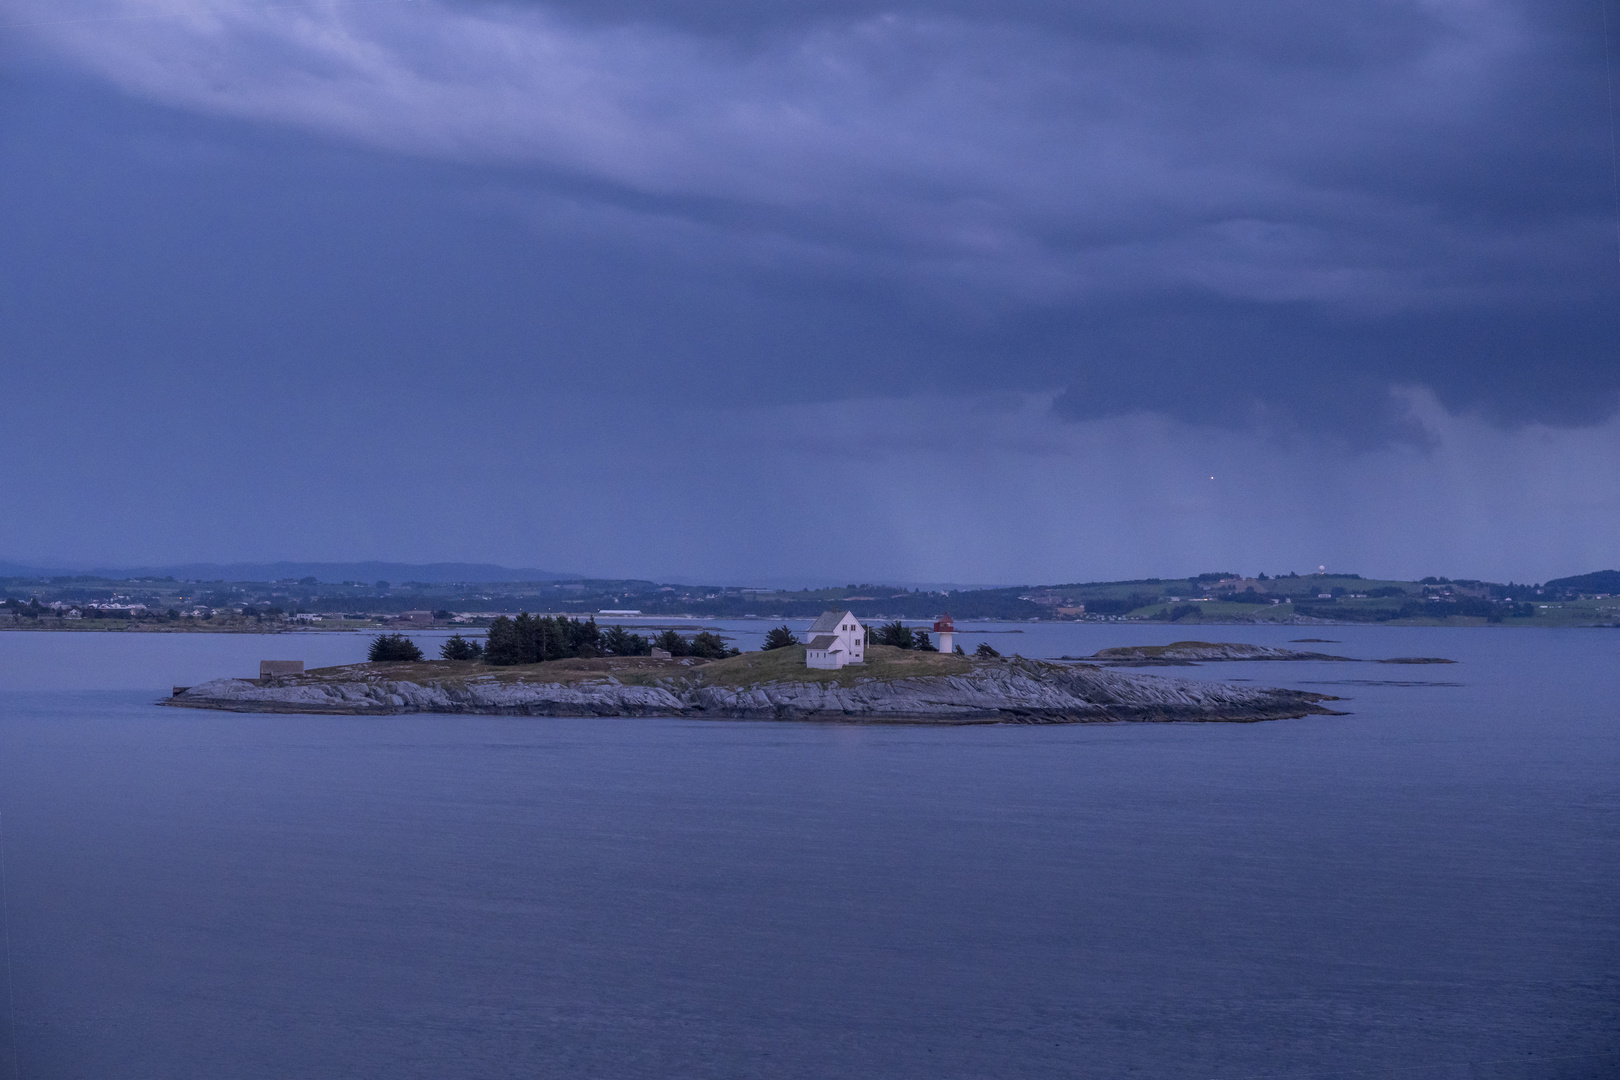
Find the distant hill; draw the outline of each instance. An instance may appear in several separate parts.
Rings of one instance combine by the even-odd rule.
[[[7,562],[0,562],[0,578],[21,577],[47,577],[71,575],[74,571],[36,566]]]
[[[1583,593],[1620,593],[1620,570],[1606,570],[1586,574],[1551,580],[1544,583],[1544,589]]]
[[[579,576],[529,568],[510,568],[489,564],[446,563],[418,564],[383,562],[322,563],[286,561],[262,564],[250,563],[221,564],[200,563],[147,567],[69,569],[30,567],[0,562],[0,577],[87,575],[115,579],[139,577],[172,577],[183,580],[213,581],[217,580],[264,582],[312,577],[323,583],[388,581],[396,583],[411,581],[430,583],[469,582],[504,582],[578,580]]]

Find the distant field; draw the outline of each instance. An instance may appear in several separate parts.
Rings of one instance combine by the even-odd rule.
[[[1356,622],[1421,625],[1583,626],[1620,624],[1620,573],[1603,571],[1539,585],[1430,578],[1414,581],[1370,579],[1343,573],[1249,578],[1213,572],[1189,578],[1081,582],[1053,585],[927,591],[868,583],[791,591],[715,585],[662,584],[634,579],[463,583],[318,582],[312,577],[274,582],[180,581],[171,577],[119,580],[91,577],[0,578],[0,629],[144,632],[259,632],[397,628],[399,617],[412,612],[410,626],[435,625],[476,631],[497,614],[546,613],[614,622],[605,611],[633,611],[650,618],[757,618],[798,623],[831,608],[846,608],[870,623],[900,619],[916,626],[948,612],[958,620],[1114,621],[1192,623]],[[104,617],[101,612],[116,606],[127,610],[120,618]],[[69,609],[81,611],[83,618],[66,618]],[[319,623],[298,620],[318,615]]]
[[[1535,605],[1533,614],[1526,616],[1506,616],[1497,623],[1482,615],[1397,615],[1398,605],[1373,600],[1337,600],[1328,611],[1325,602],[1285,603],[1260,607],[1215,601],[1199,602],[1200,613],[1172,620],[1178,624],[1250,622],[1291,623],[1302,615],[1327,621],[1400,625],[1490,625],[1559,627],[1590,626],[1620,622],[1620,603],[1613,600],[1581,600]],[[1155,622],[1172,621],[1160,617],[1163,605],[1147,605],[1129,612],[1131,620]]]

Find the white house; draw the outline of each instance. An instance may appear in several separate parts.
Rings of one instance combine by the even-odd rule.
[[[814,669],[839,669],[849,664],[864,664],[865,628],[852,612],[846,611],[842,613],[827,612],[815,620],[807,632],[807,667]]]

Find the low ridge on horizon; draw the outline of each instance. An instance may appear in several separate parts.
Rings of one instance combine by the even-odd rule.
[[[453,582],[496,582],[576,580],[585,576],[531,568],[513,568],[487,563],[442,562],[421,564],[375,560],[346,562],[284,561],[266,562],[198,562],[153,566],[110,567],[106,566],[51,567],[15,562],[0,562],[0,576],[27,576],[172,577],[192,580],[271,581],[312,576],[325,585],[350,580],[368,582],[382,579],[439,584]]]
[[[492,563],[450,562],[416,563],[376,560],[322,562],[283,560],[267,562],[193,562],[151,566],[55,566],[0,560],[0,577],[43,577],[82,576],[121,580],[170,577],[181,580],[206,581],[272,582],[313,577],[322,585],[387,580],[394,584],[417,582],[425,584],[584,581],[640,581],[696,584],[706,579],[699,576],[660,578],[648,576],[568,573],[524,567],[508,567]],[[725,582],[717,578],[708,579],[728,588],[765,588],[781,590],[899,588],[917,591],[966,591],[1176,581],[1186,577],[1214,577],[1207,573],[1200,575],[1161,575],[1149,577],[1042,582],[1036,581],[993,583],[870,581],[842,586],[837,582],[804,578],[771,577]],[[1620,592],[1620,570],[1605,569],[1552,578],[1534,585]],[[1329,571],[1323,576],[1363,578],[1370,575]],[[1442,581],[1475,579],[1442,577]]]

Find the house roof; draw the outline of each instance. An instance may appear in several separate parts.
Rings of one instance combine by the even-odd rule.
[[[827,650],[831,647],[836,646],[838,639],[836,635],[824,634],[816,637],[807,643],[807,649],[818,650]]]
[[[845,621],[857,621],[852,612],[846,610],[842,611],[828,611],[819,616],[809,628],[808,633],[813,634],[832,632],[838,632],[841,624]]]

